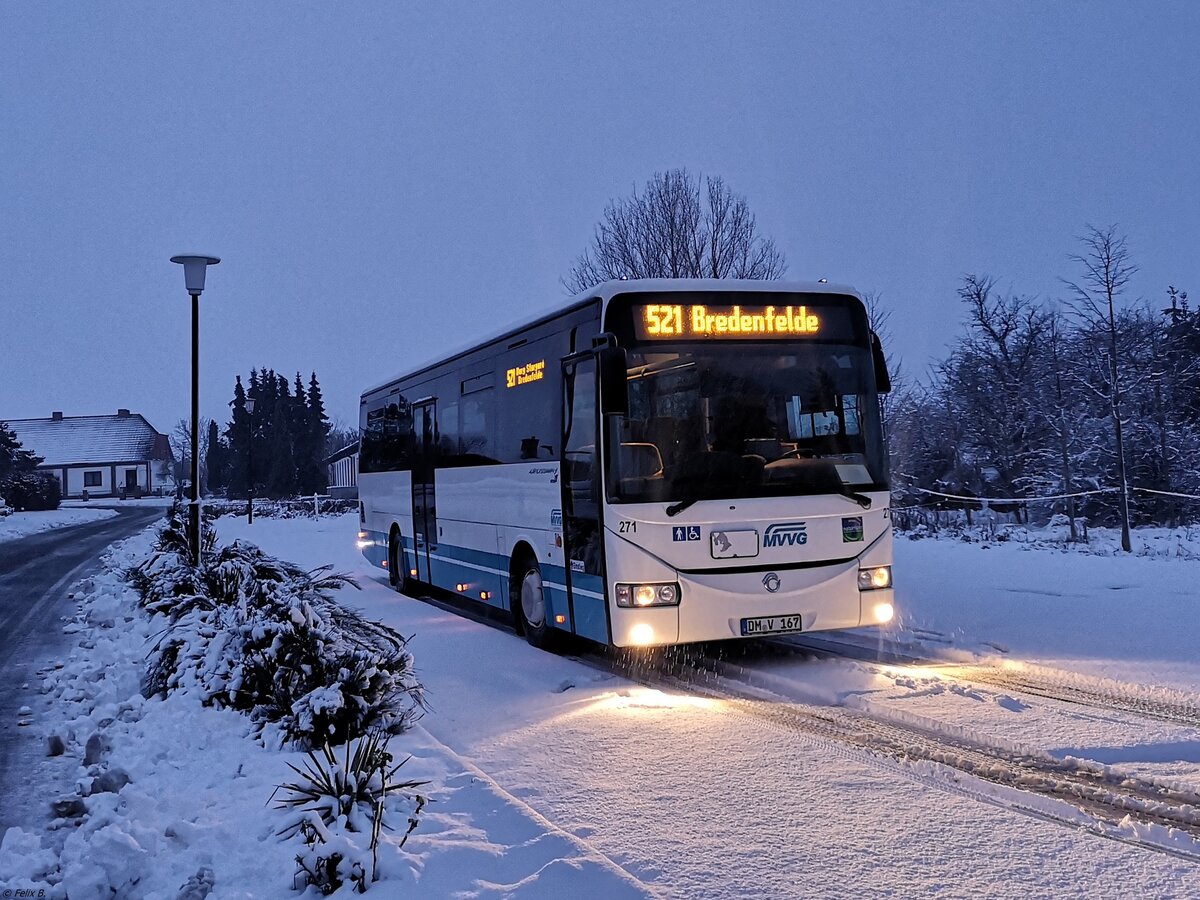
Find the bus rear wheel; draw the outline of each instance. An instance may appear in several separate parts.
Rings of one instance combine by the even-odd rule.
[[[558,634],[549,624],[544,588],[539,567],[535,561],[527,560],[518,569],[514,594],[518,600],[517,611],[526,640],[533,646],[545,650],[553,650],[557,643]]]

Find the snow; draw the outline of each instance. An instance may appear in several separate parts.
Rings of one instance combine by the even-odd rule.
[[[50,530],[62,528],[117,516],[117,511],[110,509],[80,508],[65,507],[55,510],[17,512],[0,518],[0,542],[17,539]]]
[[[342,600],[408,635],[431,708],[415,729],[394,739],[392,751],[411,756],[398,777],[430,780],[419,826],[401,849],[398,832],[384,835],[376,896],[521,897],[1183,896],[1196,893],[1195,863],[1093,835],[1086,817],[1055,801],[1005,789],[976,790],[960,772],[932,763],[906,764],[795,731],[699,691],[652,690],[580,661],[535,651],[509,632],[394,593],[355,550],[355,516],[320,519],[217,520],[221,542],[243,538],[308,567],[329,563],[360,578],[363,591],[342,590]],[[879,717],[922,722],[933,732],[1091,759],[1200,786],[1200,731],[1191,727],[1052,702],[970,678],[987,666],[1024,666],[1088,684],[1140,682],[1165,696],[1200,697],[1200,669],[1186,647],[1198,632],[1192,583],[1200,573],[1197,560],[1120,559],[1001,545],[902,539],[896,543],[897,599],[903,618],[891,634],[943,653],[948,663],[924,667],[796,658],[739,660],[766,697],[868,710]],[[83,592],[73,634],[83,646],[45,677],[46,703],[34,709],[35,727],[62,735],[68,745],[57,793],[92,789],[98,776],[120,768],[131,780],[117,793],[91,793],[82,825],[65,821],[45,835],[12,828],[0,848],[0,875],[12,888],[45,887],[52,896],[169,898],[211,869],[214,898],[290,897],[297,844],[276,837],[285,818],[267,799],[303,756],[254,742],[245,716],[202,706],[190,695],[144,701],[137,686],[152,625],[134,606],[133,594],[109,571]],[[1192,838],[1129,820],[1120,833],[1196,854]],[[144,555],[149,539],[142,535],[114,550],[111,565],[124,567]],[[82,765],[83,748],[94,733],[110,748],[94,766]],[[1020,810],[1077,820],[1070,829]],[[57,885],[44,881],[52,856],[60,868]],[[408,809],[399,801],[389,818],[403,823]]]
[[[994,651],[996,643],[1022,659],[1102,677],[1200,691],[1200,656],[1197,652],[1200,621],[1200,557],[1162,559],[1106,555],[1112,544],[1094,535],[1096,553],[1038,550],[1010,542],[977,544],[951,540],[896,540],[898,606],[909,629],[924,629],[937,641]],[[1136,541],[1144,547],[1154,540],[1139,534]]]

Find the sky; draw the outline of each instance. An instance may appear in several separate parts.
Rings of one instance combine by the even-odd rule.
[[[194,3],[48,4],[18,0],[0,6],[0,419],[136,410],[165,432],[189,411],[190,393],[189,303],[175,253],[219,255],[201,302],[201,414],[226,422],[235,375],[263,365],[289,375],[318,373],[331,417],[353,424],[363,388],[564,298],[560,279],[588,242],[606,203],[670,167],[721,177],[750,203],[762,233],[776,240],[794,280],[828,279],[878,293],[891,312],[892,352],[918,378],[961,332],[958,280],[967,272],[993,275],[1005,291],[1055,298],[1086,224],[1119,226],[1140,269],[1127,296],[1164,304],[1167,284],[1200,292],[1200,76],[1200,5],[1189,3],[510,3]]]

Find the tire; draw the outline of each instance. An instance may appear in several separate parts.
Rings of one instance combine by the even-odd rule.
[[[560,635],[549,623],[543,583],[537,562],[527,558],[515,570],[513,595],[517,601],[515,612],[520,622],[521,630],[529,644],[543,650],[552,651],[558,646]]]
[[[389,540],[388,563],[389,584],[398,592],[404,594],[408,593],[412,586],[412,582],[405,567],[403,551],[399,532],[394,529]]]

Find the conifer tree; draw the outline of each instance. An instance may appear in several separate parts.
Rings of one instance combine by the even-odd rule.
[[[323,490],[327,484],[327,477],[323,463],[330,426],[325,410],[320,386],[314,370],[309,383],[308,400],[304,425],[306,437],[306,459],[309,488],[314,493]]]
[[[34,471],[43,459],[21,445],[15,433],[4,423],[0,421],[0,483],[11,476],[25,474]]]
[[[235,381],[234,397],[230,404],[231,408],[231,420],[225,431],[228,458],[225,467],[225,484],[228,497],[245,497],[249,482],[247,468],[247,450],[251,436],[250,431],[251,419],[246,408],[247,393],[238,374]]]
[[[255,494],[276,498],[321,492],[327,485],[323,463],[330,428],[317,375],[313,372],[307,389],[298,371],[293,384],[272,369],[261,367],[250,371],[248,391],[243,389],[241,377],[236,378],[230,421],[225,430],[225,441],[215,444],[222,461],[222,481],[229,497],[244,497],[248,486],[247,473],[248,458],[252,458]],[[246,399],[255,400],[253,417],[246,410]]]
[[[205,462],[206,488],[211,495],[217,493],[223,485],[224,467],[224,447],[221,441],[218,425],[215,420],[209,420],[207,446],[207,452]]]
[[[293,443],[290,426],[290,410],[292,399],[287,379],[272,370],[268,371],[268,381],[272,386],[270,431],[268,436],[267,451],[268,465],[267,470],[267,495],[275,499],[293,496],[296,492],[296,478]]]

